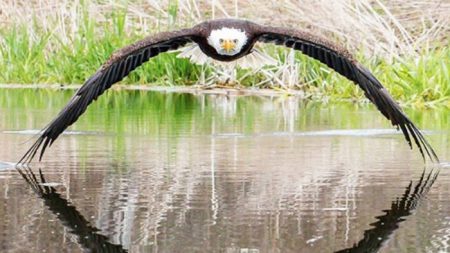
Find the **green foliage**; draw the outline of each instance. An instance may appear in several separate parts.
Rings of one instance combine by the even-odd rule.
[[[403,104],[408,106],[421,107],[434,107],[439,105],[450,107],[450,47],[444,47],[423,53],[418,58],[406,57],[400,61],[387,62],[382,59],[364,59],[360,60],[363,64],[369,68],[372,72],[397,100]],[[329,94],[333,97],[356,100],[364,99],[364,93],[359,89],[354,89],[354,84],[335,74],[328,74],[328,70],[321,70],[325,65],[314,62],[312,63],[307,63],[301,72],[305,74],[305,83],[312,82],[312,86],[324,92]]]
[[[61,36],[42,29],[37,22],[26,25],[20,25],[0,30],[0,83],[46,83],[81,84],[106,61],[113,51],[143,38],[140,32],[126,27],[127,13],[120,8],[111,12],[109,23],[101,23],[89,18],[86,8],[80,6],[82,21],[70,41]],[[366,59],[362,56],[358,57],[375,75],[399,101],[410,106],[429,107],[441,105],[450,107],[450,47],[442,47],[431,51],[423,52],[419,58],[404,57],[401,61],[387,62],[382,59]],[[201,76],[211,77],[212,69],[191,64],[188,60],[176,58],[176,53],[167,53],[155,57],[132,73],[122,81],[123,84],[170,85],[193,85]],[[317,98],[348,99],[355,101],[364,100],[364,93],[352,83],[332,71],[328,67],[297,52],[295,57],[299,67],[299,78],[297,87]],[[248,70],[239,70],[240,84],[246,86],[253,86],[271,77],[260,73],[249,75]],[[274,73],[285,66],[286,50],[268,45],[267,51],[283,63],[276,68],[267,71]],[[169,17],[175,24],[177,17],[178,1],[172,0]]]
[[[81,84],[101,66],[115,50],[132,43],[143,38],[136,32],[126,33],[126,13],[119,9],[111,13],[111,23],[100,24],[89,18],[87,13],[82,14],[82,21],[71,41],[63,40],[61,36],[42,30],[37,24],[33,25],[32,34],[29,26],[23,25],[0,30],[0,56],[2,60],[0,64],[0,83],[44,83]],[[198,66],[190,64],[188,60],[179,59],[172,53],[159,55],[132,73],[123,83],[171,85],[191,83],[197,80],[200,70]]]

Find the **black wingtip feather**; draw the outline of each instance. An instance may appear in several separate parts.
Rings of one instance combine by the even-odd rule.
[[[423,146],[425,150],[425,151],[432,161],[435,162],[439,163],[440,162],[438,157],[434,150],[417,127],[411,123],[411,126],[416,134],[420,142]]]
[[[412,143],[410,138],[409,133],[406,127],[404,126],[406,125],[401,124],[399,125],[398,125],[403,134],[405,139],[412,150]]]
[[[36,154],[43,141],[43,137],[41,135],[37,140],[30,148],[22,157],[17,164],[26,165],[31,162],[31,161]]]
[[[116,82],[120,81],[132,71],[138,67],[150,58],[170,49],[175,49],[192,41],[192,30],[182,30],[182,31],[171,33],[169,37],[163,35],[160,39],[151,38],[145,39],[122,49],[116,53],[91,76],[75,94],[68,103],[52,121],[43,130],[41,135],[18,162],[25,165],[30,163],[39,152],[39,161],[41,161],[47,148],[51,146],[53,143],[64,130],[71,125],[86,111],[87,107]]]
[[[46,148],[49,146],[51,139],[47,137],[44,142],[41,148],[41,151],[39,157],[39,161],[41,161],[45,152]]]
[[[439,160],[432,147],[426,140],[418,129],[409,119],[388,92],[369,70],[360,64],[345,50],[332,46],[333,44],[319,38],[314,38],[314,36],[304,34],[295,30],[290,30],[266,27],[267,31],[262,33],[259,38],[259,41],[279,44],[283,44],[288,47],[293,48],[325,64],[340,74],[357,84],[363,90],[365,95],[392,124],[401,130],[408,145],[413,148],[412,139],[417,146],[425,161],[427,156],[434,162],[438,162]]]
[[[400,127],[403,133],[404,137],[411,149],[413,148],[411,137],[413,139],[425,162],[427,155],[432,162],[440,162],[432,147],[424,137],[420,131],[404,113],[387,91],[381,84],[366,68],[359,64],[356,64],[356,69],[359,73],[354,81],[361,86],[364,90],[369,92],[369,96],[367,96],[377,107],[382,114],[391,121],[393,125]]]

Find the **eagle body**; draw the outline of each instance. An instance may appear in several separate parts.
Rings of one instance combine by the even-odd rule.
[[[80,88],[55,118],[43,129],[41,134],[36,141],[18,162],[27,164],[32,161],[35,156],[39,151],[39,161],[47,148],[51,145],[65,129],[71,125],[86,111],[87,107],[115,83],[123,79],[132,71],[152,58],[162,53],[183,48],[187,50],[179,54],[205,64],[211,59],[223,62],[236,62],[247,57],[253,59],[253,64],[258,64],[265,61],[271,62],[269,58],[260,54],[253,48],[256,42],[271,43],[296,50],[326,65],[341,75],[352,81],[363,90],[365,95],[392,124],[401,130],[410,148],[414,142],[424,158],[428,156],[432,161],[438,161],[436,154],[422,134],[394,100],[389,93],[370,71],[360,64],[345,48],[316,35],[295,29],[260,25],[251,21],[235,19],[219,19],[202,22],[188,29],[182,29],[177,31],[157,33],[116,51]]]

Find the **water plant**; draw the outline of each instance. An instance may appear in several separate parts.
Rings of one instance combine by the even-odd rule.
[[[268,24],[268,18],[264,16],[252,17],[252,8],[257,3],[245,1],[214,1],[209,5],[187,0],[169,1],[134,1],[130,3],[125,1],[64,1],[46,0],[46,6],[31,2],[36,8],[14,5],[14,1],[3,1],[0,6],[3,11],[0,15],[4,21],[0,25],[0,83],[40,83],[81,84],[106,60],[113,51],[151,33],[188,26],[208,18],[239,16]],[[450,66],[450,50],[445,32],[450,21],[444,14],[450,7],[431,0],[420,3],[411,3],[399,0],[390,3],[362,1],[355,2],[340,0],[330,4],[319,4],[306,0],[301,6],[297,3],[290,1],[278,6],[283,15],[272,23],[285,26],[291,22],[340,42],[357,53],[357,58],[370,68],[400,102],[411,106],[428,107],[441,105],[450,106],[449,70]],[[279,65],[257,70],[237,70],[236,80],[243,86],[265,87],[281,89],[302,89],[309,97],[321,99],[349,99],[355,101],[365,101],[363,93],[350,82],[329,70],[323,65],[297,53],[271,46],[264,46],[264,50],[280,61]],[[216,66],[200,66],[191,64],[188,60],[176,58],[176,54],[163,54],[152,60],[131,74],[121,84],[138,84],[171,86],[213,83],[220,71]],[[313,17],[307,13],[308,8],[319,8],[319,17]],[[261,5],[262,13],[270,13],[270,5]],[[335,11],[337,17],[327,15]],[[339,16],[343,21],[337,22]]]

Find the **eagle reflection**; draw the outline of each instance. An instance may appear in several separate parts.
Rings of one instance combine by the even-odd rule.
[[[39,176],[38,178],[28,166],[24,168],[17,168],[18,171],[32,189],[38,196],[39,198],[43,199],[44,203],[48,208],[61,222],[64,226],[68,228],[71,233],[77,236],[77,240],[79,244],[85,252],[105,252],[109,253],[128,252],[120,245],[111,243],[106,236],[99,234],[99,229],[91,225],[76,208],[59,194],[54,187],[48,186],[41,170],[39,168]]]
[[[350,248],[341,250],[335,252],[340,253],[346,252],[353,253],[363,253],[377,252],[390,237],[393,232],[399,227],[399,223],[405,220],[407,216],[411,215],[413,210],[416,208],[422,198],[429,190],[435,181],[440,171],[429,170],[431,171],[427,174],[425,168],[419,180],[414,186],[412,180],[410,183],[405,189],[403,195],[392,202],[391,208],[387,210],[382,211],[386,214],[376,217],[377,221],[375,223],[369,224],[374,227],[364,232],[364,238]]]
[[[77,236],[77,240],[80,246],[87,252],[128,252],[120,245],[111,243],[106,236],[99,234],[99,229],[91,225],[76,208],[59,194],[54,187],[48,185],[40,168],[38,178],[28,166],[23,169],[17,168],[18,171],[27,183],[39,197],[44,200],[44,203],[48,208],[61,222],[73,234]],[[418,182],[415,184],[411,181],[401,196],[392,202],[390,209],[382,211],[386,214],[376,217],[377,221],[371,224],[374,227],[365,231],[363,239],[350,248],[344,249],[336,252],[377,252],[390,237],[395,230],[399,227],[399,223],[405,220],[417,206],[419,202],[427,193],[437,178],[440,171],[430,170],[427,174],[425,168]]]

